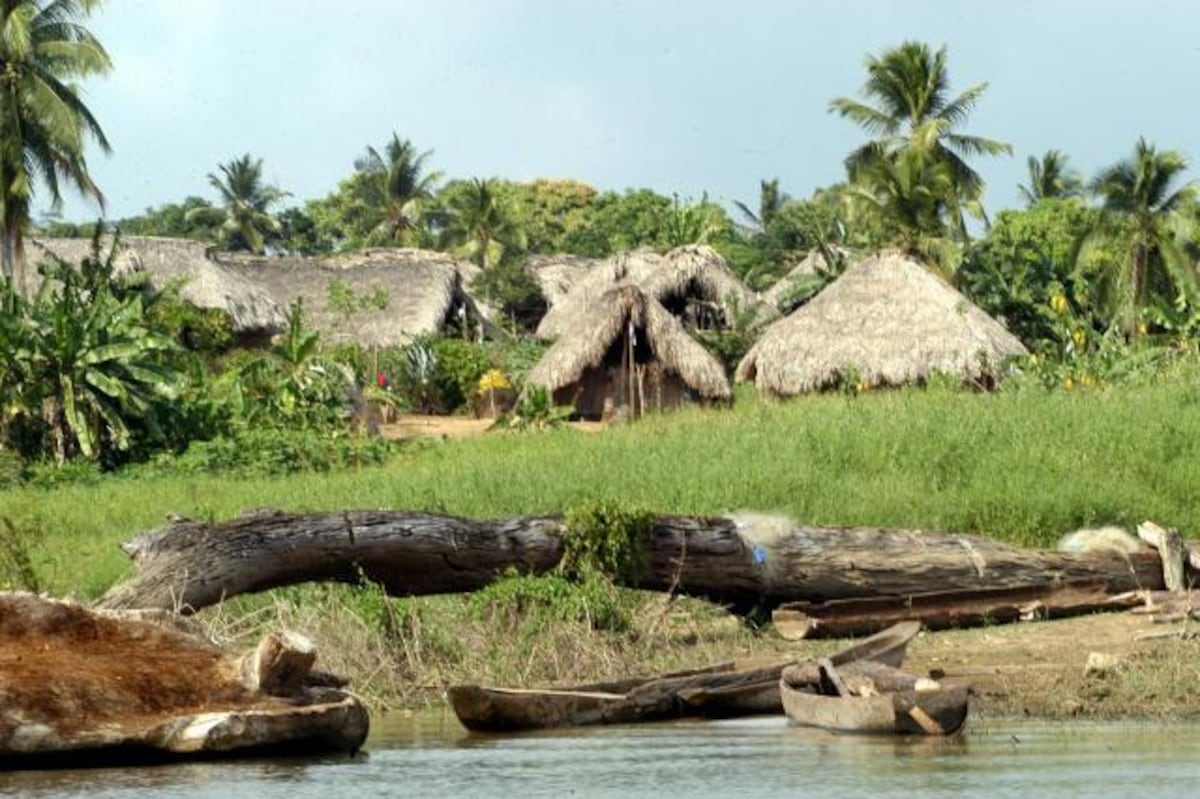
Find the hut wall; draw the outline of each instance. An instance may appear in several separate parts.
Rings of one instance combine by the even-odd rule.
[[[586,420],[607,420],[616,417],[627,419],[636,418],[647,412],[668,411],[694,402],[694,394],[681,377],[665,369],[657,362],[637,365],[632,382],[629,375],[617,366],[587,369],[579,380],[554,391],[554,402],[573,405],[578,416]]]

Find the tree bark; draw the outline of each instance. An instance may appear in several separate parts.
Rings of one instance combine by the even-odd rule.
[[[261,511],[212,525],[182,519],[123,545],[137,569],[130,579],[113,587],[98,603],[109,608],[156,607],[190,612],[239,594],[309,581],[376,582],[394,597],[472,591],[488,585],[510,567],[533,574],[552,571],[563,556],[562,520],[553,516],[477,521],[417,511],[360,511],[295,514]],[[731,606],[737,612],[789,602],[906,595],[942,591],[1013,588],[1084,582],[1102,584],[1109,592],[1163,588],[1161,562],[1156,554],[1073,553],[1021,550],[980,537],[870,528],[824,528],[797,525],[781,518],[748,515],[744,518],[658,517],[642,547],[642,566],[631,587],[684,593]]]

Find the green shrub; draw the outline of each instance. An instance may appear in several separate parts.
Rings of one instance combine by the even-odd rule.
[[[432,341],[432,348],[436,361],[437,382],[443,406],[447,411],[456,411],[467,405],[473,398],[480,378],[491,366],[491,358],[486,348],[480,344],[459,339],[439,338]]]
[[[474,593],[470,600],[471,611],[476,618],[489,621],[526,634],[535,634],[549,624],[567,622],[584,622],[592,629],[619,632],[629,629],[631,616],[617,588],[608,580],[592,570],[580,581],[559,573],[536,576],[521,574],[510,568],[501,579]]]
[[[302,472],[324,472],[340,468],[385,464],[399,447],[397,443],[370,437],[357,437],[304,428],[294,429],[265,428],[240,430],[232,435],[218,437],[210,441],[195,442],[181,456],[160,458],[153,467],[156,471],[191,473],[229,473],[237,475],[275,475]]]

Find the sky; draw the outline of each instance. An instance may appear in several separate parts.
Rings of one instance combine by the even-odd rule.
[[[1139,136],[1199,160],[1200,5],[1179,0],[433,0],[109,0],[88,22],[115,62],[111,75],[84,83],[83,94],[113,144],[111,155],[89,148],[91,173],[107,197],[107,216],[115,219],[194,194],[216,200],[205,176],[244,152],[263,159],[265,176],[298,203],[332,192],[368,144],[380,149],[394,132],[433,153],[426,163],[449,178],[574,178],[606,191],[646,187],[664,194],[757,205],[759,180],[776,178],[793,198],[843,179],[842,158],[866,138],[852,123],[828,112],[831,98],[857,95],[865,77],[864,58],[911,38],[947,48],[952,91],[987,81],[989,87],[963,131],[1009,142],[1015,155],[973,161],[987,182],[988,212],[1019,205],[1026,158],[1056,147],[1086,176],[1130,154]],[[68,193],[62,217],[82,222],[99,216],[95,206]]]

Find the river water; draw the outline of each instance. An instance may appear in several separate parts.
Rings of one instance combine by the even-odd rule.
[[[1040,797],[1195,797],[1200,795],[1200,725],[976,723],[953,740],[844,736],[787,726],[782,717],[581,729],[503,737],[468,735],[448,713],[432,712],[376,721],[365,755],[305,761],[280,760],[187,764],[135,769],[0,773],[0,793],[7,795],[105,797],[284,797],[288,799],[383,796],[448,797],[496,796],[514,799],[541,797],[787,797],[983,797],[1033,799]]]

